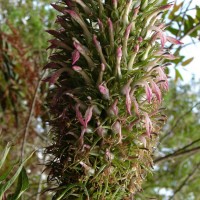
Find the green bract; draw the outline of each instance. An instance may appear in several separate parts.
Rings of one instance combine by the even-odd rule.
[[[164,48],[167,41],[177,45],[181,42],[164,34],[165,25],[159,13],[168,9],[173,5],[157,5],[157,0],[134,1],[116,0],[111,1],[75,0],[64,0],[52,5],[55,9],[61,13],[57,18],[56,22],[61,29],[47,31],[56,38],[50,40],[50,48],[55,50],[50,57],[50,61],[46,66],[52,73],[45,79],[53,85],[49,92],[48,99],[51,116],[51,125],[52,145],[47,148],[47,153],[54,156],[47,165],[50,169],[49,180],[58,182],[53,199],[108,199],[130,199],[136,191],[141,190],[141,185],[147,174],[153,167],[152,154],[157,142],[157,136],[166,117],[161,114],[162,91],[168,90],[168,83],[164,68],[167,64],[162,64],[164,59],[176,59]]]

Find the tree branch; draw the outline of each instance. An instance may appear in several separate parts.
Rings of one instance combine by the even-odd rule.
[[[199,162],[192,171],[192,172],[188,174],[188,175],[179,186],[174,192],[174,194],[168,199],[170,200],[174,199],[175,195],[179,192],[180,192],[183,187],[185,186],[195,173],[198,169],[200,166],[200,162]]]
[[[181,120],[183,118],[187,115],[191,113],[194,108],[200,104],[200,102],[198,102],[187,111],[177,119],[175,123],[169,131],[160,139],[160,143],[162,143],[164,139],[166,139],[173,131]]]
[[[183,147],[177,150],[176,152],[178,152],[182,151],[195,144],[196,142],[197,144],[200,140],[200,138],[198,139],[193,141],[187,145],[186,145]]]
[[[21,160],[23,160],[24,156],[24,152],[27,138],[30,125],[34,110],[36,102],[37,96],[39,92],[39,91],[42,81],[44,78],[46,74],[46,70],[42,75],[40,79],[38,81],[35,91],[33,99],[29,113],[25,128],[24,130],[23,137],[21,152]]]
[[[154,163],[157,164],[164,161],[174,158],[186,155],[192,153],[194,154],[200,151],[200,146],[196,147],[194,147],[194,148],[183,151],[178,150],[173,153],[167,155],[163,157],[160,157],[154,160]]]

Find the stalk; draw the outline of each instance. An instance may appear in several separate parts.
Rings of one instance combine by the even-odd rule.
[[[163,60],[168,59],[175,59],[175,57],[167,52],[166,41],[180,44],[180,42],[166,35],[163,23],[158,14],[170,8],[172,4],[166,5],[159,5],[156,1],[142,0],[140,5],[133,0],[124,1],[120,0],[102,1],[63,0],[52,5],[60,13],[56,22],[61,29],[54,31],[47,31],[54,36],[55,42],[49,48],[54,49],[54,53],[49,59],[49,64],[45,66],[50,69],[50,77],[57,77],[52,80],[46,79],[55,85],[50,88],[47,100],[51,118],[50,123],[52,127],[50,133],[52,145],[46,148],[46,153],[52,156],[50,160],[46,165],[50,169],[49,182],[56,183],[53,199],[103,199],[107,200],[114,199],[132,199],[135,193],[141,190],[147,173],[151,172],[153,165],[152,155],[157,143],[159,132],[166,117],[161,112],[162,96],[168,89],[168,81],[165,72]]]

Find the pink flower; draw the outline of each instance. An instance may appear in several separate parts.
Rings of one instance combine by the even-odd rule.
[[[150,104],[151,102],[152,96],[152,92],[151,88],[150,88],[148,83],[146,81],[144,85],[145,86],[145,90],[147,99]]]
[[[179,44],[177,45],[184,44],[182,42],[170,36],[167,36],[167,39],[170,43],[175,44]]]
[[[117,59],[118,57],[120,61],[121,60],[122,54],[122,46],[119,46],[117,49]]]
[[[134,48],[134,50],[137,54],[138,52],[140,47],[138,43]]]
[[[97,129],[97,133],[100,137],[104,137],[104,136],[106,133],[107,132],[106,129],[104,129],[100,124],[100,127],[99,125]]]
[[[161,42],[162,48],[164,48],[165,43],[168,41],[173,44],[179,44],[177,45],[183,44],[182,42],[170,36],[166,36],[163,30],[165,29],[165,25],[164,24],[160,24],[158,27],[154,26],[151,27],[152,31],[153,30],[157,32],[152,36],[152,40],[153,42],[156,38],[160,38]]]
[[[131,109],[132,103],[130,95],[130,92],[131,88],[129,87],[126,92],[126,107],[127,111],[129,114],[130,116],[131,114]]]
[[[133,79],[134,78],[130,78],[129,80],[123,88],[122,87],[121,93],[125,95],[126,95],[127,91],[127,89],[128,91],[131,83],[132,83]]]
[[[118,0],[112,0],[113,5],[116,10],[117,6]]]
[[[74,11],[72,10],[65,10],[66,13],[70,14],[71,17],[77,21],[81,20],[80,19],[79,15]]]
[[[109,17],[107,22],[108,22],[109,29],[112,29],[113,31],[113,26],[112,22],[110,18]]]
[[[104,63],[104,65],[107,65],[104,55],[102,51],[102,48],[100,43],[97,39],[97,36],[95,35],[93,35],[93,42],[100,57],[102,63]]]
[[[116,51],[116,62],[115,71],[115,75],[118,75],[119,78],[121,78],[121,65],[122,51],[122,46],[119,46]]]
[[[134,105],[134,110],[137,116],[141,115],[139,113],[139,106],[137,101],[135,97],[132,96],[132,101]]]
[[[74,50],[72,53],[72,65],[73,65],[79,60],[80,56],[80,54],[78,50]]]
[[[96,19],[98,20],[99,29],[102,31],[104,29],[102,21],[100,19]]]
[[[84,163],[85,162],[80,161],[80,165],[84,168],[85,174],[89,176],[93,176],[95,174],[95,170],[91,167]]]
[[[172,54],[171,54],[167,52],[167,53],[162,54],[162,58],[163,57],[169,60],[174,60],[178,58]]]
[[[146,149],[146,143],[147,143],[146,139],[145,135],[146,137],[146,134],[143,134],[139,136],[139,139]]]
[[[138,37],[138,41],[140,44],[143,40],[143,39],[140,35],[140,37]]]
[[[156,31],[152,37],[152,41],[153,41],[157,38],[160,38],[161,42],[161,45],[163,49],[164,47],[164,46],[167,41],[167,39],[165,33],[163,31],[164,27],[165,28],[163,24],[159,25],[158,27],[154,26],[151,27],[152,30]]]
[[[88,107],[85,113],[84,119],[79,109],[79,106],[81,105],[77,104],[75,109],[76,111],[76,116],[79,122],[83,125],[84,129],[86,129],[88,125],[88,123],[91,119],[92,115],[93,106]]]
[[[50,84],[54,84],[59,78],[61,74],[65,71],[65,68],[62,68],[56,71],[52,74],[50,74],[52,75],[48,77],[43,80],[45,82],[49,82]]]
[[[79,106],[81,105],[77,104],[75,108],[76,112],[76,116],[79,122],[85,127],[85,122],[81,113],[79,109]]]
[[[113,24],[110,18],[109,17],[107,22],[108,24],[109,32],[110,44],[112,50],[114,47],[114,37]]]
[[[76,66],[76,65],[72,67],[73,70],[79,72],[83,69],[79,66]]]
[[[119,138],[118,143],[121,143],[122,141],[122,137],[121,124],[119,121],[115,121],[112,126],[112,130],[117,134],[119,134]]]
[[[102,72],[105,71],[105,64],[103,63],[101,63],[101,70]]]
[[[130,23],[127,27],[125,33],[125,38],[128,39],[129,37],[130,31],[132,27],[132,23]]]
[[[88,53],[86,49],[87,48],[83,48],[85,47],[81,44],[80,43],[79,41],[75,39],[73,43],[73,44],[77,51],[79,51],[82,55],[86,55]]]
[[[114,155],[111,153],[109,149],[106,149],[105,156],[108,161],[110,161],[114,159]]]
[[[153,92],[156,96],[158,101],[161,103],[161,101],[162,95],[160,90],[157,84],[152,80],[150,80],[151,86]]]
[[[95,35],[93,35],[93,41],[96,47],[96,48],[100,48],[100,43],[97,39],[97,36]]]
[[[144,119],[147,136],[148,134],[149,138],[152,131],[153,126],[151,121],[147,113],[145,111],[144,116],[145,118]]]
[[[139,12],[140,6],[136,6],[138,7],[134,8],[133,13],[134,11],[134,17],[136,17],[137,16]]]
[[[170,60],[174,60],[178,58],[176,57],[172,54],[170,54],[170,53],[165,51],[162,49],[159,50],[154,53],[155,56],[161,56],[165,58]]]
[[[101,83],[103,84],[99,85],[99,90],[101,94],[102,94],[105,99],[109,99],[110,98],[109,91],[105,84],[106,83]]]
[[[156,69],[158,73],[158,78],[157,79],[159,83],[160,81],[161,88],[165,90],[168,90],[169,86],[168,85],[168,80],[166,75],[161,67],[157,67]]]
[[[161,10],[159,11],[164,10],[168,10],[174,5],[172,4],[166,4],[168,5],[164,5],[158,8],[158,10]]]
[[[89,106],[91,107],[87,107],[89,108],[86,110],[84,118],[85,118],[85,126],[86,128],[89,121],[90,121],[92,116],[93,106]]]
[[[113,104],[112,104],[108,110],[108,112],[110,115],[114,115],[117,116],[118,114],[118,106],[117,108],[118,99],[116,99]]]

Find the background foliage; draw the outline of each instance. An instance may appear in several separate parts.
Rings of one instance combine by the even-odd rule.
[[[0,70],[0,129],[1,133],[0,138],[0,152],[4,152],[7,142],[12,142],[13,146],[3,166],[0,170],[0,175],[8,174],[5,179],[1,177],[1,183],[7,183],[16,172],[22,160],[29,156],[32,151],[36,149],[36,153],[27,161],[25,166],[27,174],[29,178],[29,189],[23,192],[23,199],[48,199],[51,191],[39,194],[45,187],[46,180],[45,171],[42,175],[43,168],[42,163],[49,159],[43,153],[43,148],[48,142],[48,123],[44,123],[48,118],[48,111],[44,104],[47,87],[43,81],[45,71],[41,70],[45,64],[47,56],[46,51],[48,36],[44,31],[54,26],[55,13],[49,5],[50,0],[39,0],[13,1],[0,1]],[[175,71],[175,77],[171,82],[171,88],[165,99],[166,113],[168,117],[168,121],[164,128],[160,137],[160,142],[155,152],[155,170],[152,176],[150,175],[137,199],[145,199],[149,198],[164,199],[200,199],[198,189],[200,182],[199,172],[200,158],[199,154],[200,146],[199,125],[200,127],[199,116],[200,99],[198,95],[200,90],[198,81],[192,81],[188,86],[184,82],[184,78],[178,70],[177,66],[185,66],[191,63],[193,58],[188,58],[187,55],[181,55],[181,50],[186,46],[199,42],[200,20],[200,6],[191,7],[192,1],[179,1],[165,17],[167,22],[170,27],[168,29],[169,35],[174,35],[178,39],[188,39],[184,45],[175,49],[172,45],[171,47],[178,59],[174,60],[174,66],[169,68]],[[4,194],[4,196],[16,190],[17,181],[15,181]],[[11,168],[8,166],[13,166],[13,170],[5,170]]]

